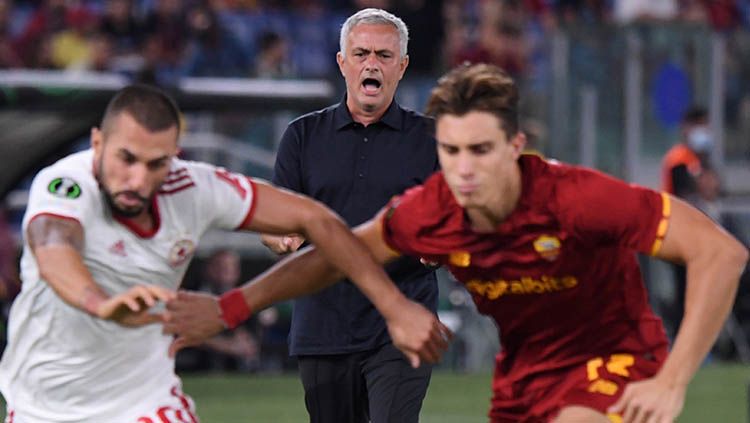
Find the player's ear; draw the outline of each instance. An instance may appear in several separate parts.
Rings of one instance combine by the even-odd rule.
[[[399,67],[399,80],[401,80],[408,66],[409,62],[409,56],[405,55],[403,59],[401,59]]]
[[[342,76],[346,76],[344,74],[343,67],[344,61],[345,59],[343,54],[340,50],[336,55],[336,60],[339,67],[340,73],[341,71]]]
[[[97,156],[100,152],[103,144],[103,135],[101,130],[97,127],[91,127],[91,133],[90,137],[91,147],[94,151]]]
[[[521,154],[526,146],[527,140],[525,133],[519,131],[511,138],[510,142],[513,147],[514,151],[515,158],[518,158]]]

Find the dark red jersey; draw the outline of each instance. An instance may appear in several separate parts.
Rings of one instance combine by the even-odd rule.
[[[553,162],[526,155],[519,158],[522,174],[522,193],[516,209],[491,234],[473,231],[462,207],[457,204],[441,173],[436,173],[422,185],[392,200],[384,219],[384,239],[395,250],[445,265],[471,293],[480,312],[494,318],[500,331],[502,351],[498,358],[496,388],[498,383],[512,383],[537,373],[582,363],[592,357],[616,353],[630,353],[660,361],[665,358],[667,341],[661,321],[650,309],[635,252],[654,254],[659,248],[668,225],[669,197],[646,188],[630,185],[594,170]]]

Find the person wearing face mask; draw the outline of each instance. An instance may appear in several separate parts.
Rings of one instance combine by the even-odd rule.
[[[714,145],[708,122],[708,113],[703,107],[692,107],[684,114],[681,125],[681,140],[669,150],[664,157],[662,164],[662,190],[684,199],[714,219],[718,216],[707,206],[712,204],[719,190],[718,176],[710,164],[712,152]],[[671,333],[676,334],[682,319],[685,293],[686,270],[684,265],[672,264],[675,294],[666,316],[672,324]]]
[[[367,8],[354,14],[342,25],[337,63],[346,83],[346,94],[340,103],[305,115],[290,123],[281,140],[274,170],[273,183],[313,198],[333,209],[352,227],[365,222],[395,195],[412,186],[424,182],[438,167],[432,120],[414,111],[403,108],[394,99],[395,91],[409,63],[407,52],[408,29],[401,19],[381,9]],[[317,293],[295,300],[289,342],[290,354],[297,357],[310,422],[417,422],[431,374],[430,366],[426,364],[414,369],[393,343],[384,320],[370,301],[349,281],[328,287]],[[437,304],[437,285],[434,271],[412,258],[403,258],[386,268],[405,296],[435,312]],[[302,245],[304,238],[291,234],[285,237],[263,236],[264,244],[278,255],[295,251]]]
[[[713,146],[713,139],[708,124],[708,115],[706,109],[695,107],[690,109],[684,114],[681,126],[681,140],[668,151],[664,157],[662,164],[662,189],[667,192],[683,198],[693,195],[697,190],[696,182],[698,177],[709,164]]]

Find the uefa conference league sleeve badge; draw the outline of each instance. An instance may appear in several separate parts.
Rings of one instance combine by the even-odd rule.
[[[47,187],[47,191],[51,194],[62,198],[75,199],[81,196],[82,191],[78,183],[73,180],[73,179],[65,177],[59,177],[52,180]]]

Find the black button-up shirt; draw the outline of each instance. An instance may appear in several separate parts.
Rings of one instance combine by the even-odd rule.
[[[438,166],[432,119],[402,107],[393,101],[381,120],[366,127],[352,119],[344,98],[341,103],[303,116],[290,123],[282,138],[276,160],[273,183],[317,199],[335,211],[352,227],[371,219],[392,197],[417,184],[421,184]],[[384,320],[368,299],[349,280],[295,301],[289,342],[291,355],[315,355],[357,352],[378,347],[390,341]],[[405,295],[435,311],[437,302],[437,287],[435,274],[413,258],[401,258],[385,268]]]

